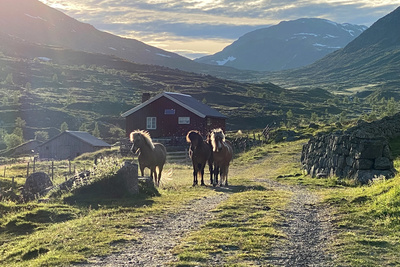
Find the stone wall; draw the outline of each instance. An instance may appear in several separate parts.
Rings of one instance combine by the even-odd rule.
[[[301,158],[302,165],[305,172],[313,177],[325,177],[334,176],[352,178],[362,183],[366,183],[376,177],[383,176],[387,178],[394,176],[396,171],[393,167],[393,160],[389,144],[390,139],[400,136],[400,113],[393,116],[369,123],[360,120],[358,125],[343,132],[339,131],[328,134],[320,134],[310,139],[308,143],[304,145]]]

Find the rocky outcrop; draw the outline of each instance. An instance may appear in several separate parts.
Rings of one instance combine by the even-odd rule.
[[[311,138],[307,144],[303,146],[301,161],[304,171],[313,177],[327,177],[334,176],[352,178],[362,183],[366,183],[376,177],[383,176],[387,178],[394,176],[396,171],[393,167],[393,160],[389,144],[390,139],[400,136],[400,113],[390,117],[385,117],[384,119],[370,123],[360,121],[358,125],[343,132],[339,131],[328,134],[320,134]]]

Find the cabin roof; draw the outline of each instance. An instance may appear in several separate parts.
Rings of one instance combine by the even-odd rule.
[[[42,146],[50,141],[55,139],[59,136],[63,134],[68,134],[73,136],[83,141],[84,142],[89,144],[95,147],[111,147],[111,145],[110,145],[102,140],[101,140],[86,132],[80,131],[66,131],[56,136],[42,144],[39,146]]]
[[[201,102],[189,95],[178,93],[168,92],[164,92],[155,96],[135,107],[127,111],[120,116],[126,117],[141,109],[146,106],[150,104],[161,97],[165,97],[202,118],[209,117],[226,118],[226,116],[222,114],[218,111]]]

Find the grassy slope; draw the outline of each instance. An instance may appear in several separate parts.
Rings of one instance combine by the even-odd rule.
[[[324,196],[324,202],[320,205],[328,205],[332,211],[332,221],[337,233],[337,238],[329,249],[336,255],[335,264],[339,266],[383,266],[398,265],[400,223],[399,219],[400,175],[388,181],[377,181],[367,186],[359,187],[344,186],[342,181],[335,179],[312,179],[308,177],[293,177],[299,170],[299,154],[303,140],[292,143],[283,143],[256,148],[236,158],[230,172],[232,191],[231,197],[217,208],[217,216],[198,231],[192,233],[174,250],[178,255],[180,265],[194,265],[201,266],[208,258],[217,255],[227,256],[226,261],[233,266],[245,266],[263,259],[276,238],[284,237],[276,225],[283,218],[285,206],[290,196],[289,192],[275,191],[257,182],[257,178],[267,178],[276,179],[284,183],[302,184]],[[160,190],[161,196],[130,198],[97,199],[75,196],[76,204],[71,205],[61,199],[50,203],[34,203],[19,205],[8,202],[1,202],[0,233],[0,263],[9,266],[28,266],[59,265],[82,261],[91,255],[104,255],[119,248],[113,244],[128,242],[139,237],[135,228],[146,222],[150,216],[178,210],[182,204],[193,199],[217,193],[209,188],[191,187],[191,170],[189,166],[172,164],[166,166],[163,186]],[[395,166],[399,169],[400,161],[396,159]],[[394,142],[393,147],[399,147],[398,143]],[[278,179],[279,174],[286,177]]]

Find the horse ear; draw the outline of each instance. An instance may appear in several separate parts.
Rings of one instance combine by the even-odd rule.
[[[130,135],[130,141],[133,142],[134,140],[134,132],[131,132]]]

